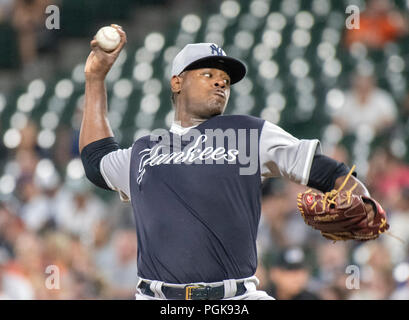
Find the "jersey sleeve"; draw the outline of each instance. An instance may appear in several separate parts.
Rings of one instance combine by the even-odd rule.
[[[112,152],[106,155],[101,159],[100,166],[100,172],[106,183],[112,190],[119,192],[120,198],[122,201],[126,202],[130,201],[130,182],[129,184],[130,176],[130,163],[132,147],[126,149],[120,149]]]
[[[321,149],[319,140],[315,139],[311,140],[298,139],[293,136],[278,126],[267,121],[265,121],[260,137],[259,160],[260,158],[260,171],[262,182],[267,178],[280,176],[285,177],[295,182],[303,185],[307,185],[309,179],[312,162],[315,154],[321,154]]]

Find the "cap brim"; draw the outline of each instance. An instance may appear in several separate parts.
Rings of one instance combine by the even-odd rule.
[[[287,263],[282,263],[284,264],[278,264],[279,268],[287,270],[297,270],[304,269],[306,268],[305,264],[301,263],[295,263],[291,264]]]
[[[244,63],[237,59],[225,56],[208,56],[195,61],[186,67],[183,71],[185,71],[203,68],[213,68],[220,69],[224,71],[228,74],[230,78],[231,84],[234,84],[238,82],[243,79],[246,73],[246,67]]]

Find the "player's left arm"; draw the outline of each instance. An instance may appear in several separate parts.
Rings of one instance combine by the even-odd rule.
[[[315,155],[321,154],[319,141],[315,139],[313,140],[301,140],[296,138],[278,126],[265,120],[261,130],[259,145],[259,157],[261,181],[263,181],[267,178],[278,177],[283,177],[300,184],[305,185],[308,183],[310,168]]]
[[[319,190],[323,194],[318,194],[311,190],[299,194],[297,198],[297,204],[305,221],[314,228],[320,230],[324,237],[333,240],[347,240],[352,239],[362,241],[375,239],[389,228],[386,218],[386,213],[379,203],[370,196],[366,187],[346,165],[322,154],[318,140],[301,140],[294,137],[287,132],[275,125],[266,121],[261,132],[259,145],[260,167],[261,178],[280,176],[285,177],[294,182]]]
[[[267,121],[265,121],[261,134],[260,141],[260,163],[262,180],[269,177],[282,176],[297,183],[311,187],[325,193],[338,188],[343,184],[350,170],[348,166],[325,155],[321,151],[319,140],[301,140],[296,138],[281,128]],[[371,197],[363,182],[356,178],[356,173],[354,172],[347,181],[343,189],[348,190],[357,184],[353,192],[355,194]],[[374,212],[372,207],[368,202],[367,209],[371,212],[368,216],[372,217]]]

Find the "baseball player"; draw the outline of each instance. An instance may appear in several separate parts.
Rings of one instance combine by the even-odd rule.
[[[216,44],[208,43],[188,44],[178,53],[173,62],[170,84],[175,115],[171,128],[140,138],[128,149],[121,149],[115,140],[107,118],[107,96],[104,79],[126,42],[126,35],[120,26],[115,26],[121,36],[120,46],[110,54],[102,51],[95,40],[91,41],[92,50],[86,63],[85,104],[79,142],[82,161],[89,180],[99,187],[119,192],[121,199],[131,202],[135,218],[138,243],[138,272],[137,299],[273,299],[263,291],[257,290],[258,279],[254,276],[257,265],[256,239],[260,215],[261,184],[266,178],[283,177],[325,192],[341,187],[346,189],[354,187],[353,194],[369,197],[368,191],[358,179],[351,175],[347,166],[321,154],[319,140],[299,140],[276,125],[258,118],[245,115],[223,115],[229,99],[231,87],[245,76],[246,68],[242,62],[229,56]],[[371,202],[364,204],[365,221],[359,219],[359,224],[371,223],[380,212]]]

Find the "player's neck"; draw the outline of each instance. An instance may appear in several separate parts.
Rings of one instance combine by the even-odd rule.
[[[194,118],[185,121],[182,121],[178,119],[175,119],[174,122],[184,128],[190,127],[194,127],[202,123],[208,119],[192,119]]]
[[[198,117],[180,109],[176,109],[174,120],[174,122],[178,124],[180,126],[185,128],[187,127],[191,127],[196,126],[202,123],[208,119]]]

